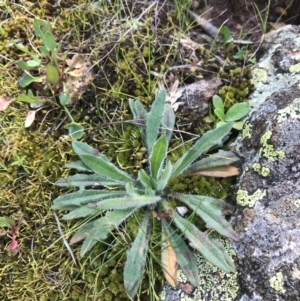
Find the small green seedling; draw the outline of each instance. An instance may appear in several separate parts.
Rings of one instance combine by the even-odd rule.
[[[78,139],[82,137],[84,133],[83,127],[79,124],[75,122],[66,106],[71,103],[71,91],[67,91],[65,83],[67,76],[79,76],[74,72],[73,72],[71,67],[65,68],[67,64],[67,54],[60,54],[60,46],[56,43],[53,35],[51,31],[51,27],[50,23],[36,18],[33,23],[35,36],[41,39],[43,43],[35,52],[30,51],[29,48],[20,43],[16,43],[15,46],[20,50],[28,55],[30,59],[26,61],[19,61],[16,63],[18,67],[22,69],[24,72],[18,82],[21,88],[28,88],[26,94],[19,94],[17,98],[18,101],[25,102],[36,107],[42,106],[45,102],[55,99],[57,94],[59,96],[60,104],[63,106],[71,122],[64,127],[68,130],[73,139]],[[75,60],[78,59],[79,55],[75,55],[69,64],[76,64]],[[31,120],[30,125],[34,119],[32,116],[27,118]],[[32,92],[34,88],[35,94]]]
[[[250,106],[247,102],[237,103],[228,109],[226,113],[225,114],[225,109],[223,101],[218,95],[214,95],[213,100],[214,112],[220,121],[217,123],[217,127],[227,122],[234,122],[233,124],[233,128],[240,130],[242,129],[243,123],[242,121],[238,121],[240,120],[246,116],[250,111]]]

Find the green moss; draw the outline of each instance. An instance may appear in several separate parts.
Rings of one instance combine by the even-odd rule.
[[[261,144],[261,148],[259,152],[260,157],[264,157],[268,159],[269,161],[273,161],[277,158],[279,159],[283,159],[285,158],[285,154],[284,152],[279,150],[275,150],[274,146],[268,143],[268,141],[271,137],[272,136],[272,132],[271,131],[267,131],[261,138],[260,140]]]
[[[237,193],[236,200],[238,205],[245,206],[253,207],[257,201],[261,200],[262,198],[266,196],[266,190],[257,189],[254,194],[250,195],[249,195],[247,191],[239,189]]]

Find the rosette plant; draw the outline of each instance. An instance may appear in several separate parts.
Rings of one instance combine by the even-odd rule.
[[[58,186],[80,187],[78,191],[72,192],[56,198],[52,206],[52,210],[65,210],[70,211],[62,218],[66,220],[91,217],[90,221],[82,225],[71,239],[72,243],[83,240],[81,255],[85,255],[95,244],[106,239],[114,229],[124,224],[129,217],[139,211],[141,218],[138,232],[127,254],[127,258],[124,268],[124,283],[128,296],[132,299],[136,295],[145,271],[146,260],[152,233],[151,229],[153,218],[161,222],[162,240],[162,267],[170,282],[176,283],[176,275],[173,275],[168,265],[168,256],[172,256],[183,271],[191,283],[195,286],[199,285],[198,273],[194,256],[187,243],[202,254],[204,258],[225,272],[231,272],[235,270],[233,262],[221,244],[209,238],[208,234],[199,230],[189,219],[179,214],[176,206],[172,205],[175,199],[180,203],[188,207],[206,223],[206,227],[212,229],[229,238],[235,240],[239,239],[222,213],[233,208],[225,202],[208,196],[184,194],[169,190],[168,185],[170,179],[178,176],[195,174],[204,170],[204,174],[219,167],[227,166],[238,159],[230,152],[224,152],[220,155],[207,157],[196,161],[201,155],[217,146],[221,146],[231,130],[233,123],[227,123],[213,130],[207,132],[176,162],[172,164],[167,156],[168,145],[171,138],[175,121],[175,117],[171,104],[166,102],[166,93],[163,89],[157,96],[148,113],[140,101],[136,100],[130,100],[130,105],[135,121],[138,125],[147,148],[148,154],[148,170],[141,169],[135,177],[118,168],[97,150],[85,143],[74,141],[72,147],[81,160],[67,164],[68,168],[74,168],[82,172],[57,181]]]

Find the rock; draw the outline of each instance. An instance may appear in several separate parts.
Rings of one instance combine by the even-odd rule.
[[[235,148],[239,155],[244,157],[243,173],[239,180],[236,198],[239,207],[233,219],[234,227],[241,237],[240,241],[232,244],[236,251],[236,262],[242,294],[239,300],[291,301],[300,300],[300,83],[299,67],[300,63],[300,40],[299,27],[289,26],[285,31],[281,29],[268,52],[257,67],[266,71],[263,82],[258,83],[256,92],[252,96],[251,101],[254,105],[254,110],[245,123],[243,131]]]

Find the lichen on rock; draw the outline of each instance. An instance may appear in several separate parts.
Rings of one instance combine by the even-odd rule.
[[[258,90],[250,97],[255,109],[245,122],[244,131],[235,146],[236,151],[245,159],[243,167],[244,171],[239,180],[236,198],[239,207],[233,218],[235,230],[240,234],[241,240],[232,244],[235,248],[237,258],[236,262],[241,286],[241,295],[234,300],[268,300],[289,301],[300,300],[300,279],[297,272],[300,268],[300,212],[299,208],[300,192],[300,113],[299,106],[300,100],[299,74],[290,75],[288,60],[295,64],[299,63],[299,59],[294,54],[293,47],[300,41],[298,31],[293,27],[288,27],[289,35],[282,30],[262,60],[258,65],[261,68],[268,66],[268,80],[256,86]],[[276,88],[273,82],[280,81]]]

